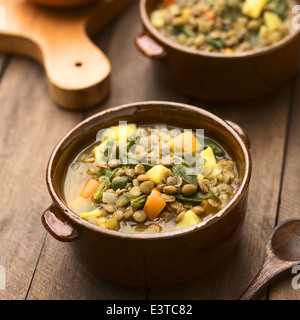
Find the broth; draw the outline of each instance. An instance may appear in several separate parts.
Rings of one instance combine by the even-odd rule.
[[[87,221],[100,227],[121,232],[134,233],[138,232],[149,233],[165,232],[188,227],[201,222],[225,207],[233,197],[239,185],[239,179],[234,161],[229,156],[224,149],[214,141],[205,137],[203,130],[184,130],[163,125],[149,126],[141,126],[131,123],[107,128],[98,133],[96,142],[81,152],[68,168],[64,184],[65,201],[71,210]]]

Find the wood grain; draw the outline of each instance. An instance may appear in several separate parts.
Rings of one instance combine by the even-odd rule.
[[[50,202],[44,179],[47,160],[58,138],[65,133],[80,120],[81,114],[69,114],[56,107],[50,99],[47,93],[47,85],[44,79],[44,75],[40,67],[32,62],[24,59],[12,58],[1,80],[0,93],[0,147],[1,151],[0,162],[1,169],[0,174],[1,183],[0,222],[0,264],[5,267],[7,276],[6,282],[7,286],[6,290],[0,290],[0,299],[24,299],[31,282],[38,259],[42,248],[46,233],[41,224],[40,219],[41,214]]]
[[[300,142],[299,144],[300,129],[299,125],[300,119],[300,111],[299,107],[300,99],[300,76],[295,81],[293,93],[290,102],[291,105],[290,120],[288,127],[287,148],[286,153],[284,173],[282,184],[282,188],[281,199],[279,214],[279,221],[299,216],[299,212],[296,208],[300,207],[299,189],[300,181],[300,169],[299,162]]]
[[[115,300],[122,299],[126,300],[135,299],[145,299],[146,295],[146,289],[140,288],[130,288],[116,284],[103,280],[89,271],[89,269],[76,256],[66,243],[61,243],[47,235],[41,258],[37,267],[34,279],[27,297],[30,300],[42,299],[65,300]]]
[[[284,174],[282,184],[282,188],[278,218],[278,222],[297,217],[299,218],[300,212],[299,213],[300,203],[299,193],[300,179],[300,167],[299,163],[300,143],[299,144],[300,130],[299,124],[300,122],[300,111],[299,107],[300,101],[300,76],[295,80],[293,94],[290,101],[291,108],[290,113],[290,121],[288,127],[287,145],[285,161]],[[272,285],[270,291],[270,299],[275,300],[300,300],[300,290],[293,289],[291,282],[295,274],[289,274]]]
[[[97,43],[105,53],[111,62],[112,66],[111,78],[112,84],[111,93],[107,100],[99,106],[88,113],[90,115],[105,108],[116,106],[121,104],[147,100],[172,100],[180,102],[188,102],[188,98],[175,91],[170,88],[158,78],[153,69],[151,61],[145,58],[136,48],[134,42],[134,37],[141,32],[142,26],[140,22],[138,8],[139,2],[135,1],[117,21],[110,26],[102,37],[97,37]]]
[[[1,79],[5,71],[5,66],[8,58],[7,55],[1,54],[0,55],[0,82],[1,80]]]

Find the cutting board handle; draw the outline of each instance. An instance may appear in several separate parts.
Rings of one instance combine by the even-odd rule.
[[[99,48],[90,40],[83,30],[72,30],[68,31],[68,36],[59,36],[56,31],[55,37],[46,37],[42,39],[38,45],[42,54],[43,63],[48,80],[51,93],[55,101],[62,106],[74,110],[80,110],[94,106],[108,94],[109,90],[109,77],[111,70],[111,66],[109,61]],[[67,32],[65,27],[62,32]]]
[[[52,97],[58,105],[71,110],[84,110],[96,106],[106,98],[110,91],[110,80],[111,66],[107,57],[90,39],[116,17],[130,4],[132,0],[97,1],[88,5],[76,8],[50,8],[34,4],[29,1],[17,0],[0,0],[1,17],[0,32],[0,51],[9,53],[25,55],[39,61],[44,68]]]

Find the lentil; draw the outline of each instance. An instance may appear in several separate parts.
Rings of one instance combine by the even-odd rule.
[[[142,210],[137,210],[139,211],[135,211],[133,214],[133,218],[138,222],[142,222],[145,221],[147,217],[146,218],[146,213]]]
[[[140,184],[140,189],[142,193],[147,194],[147,195],[151,193],[152,190],[155,186],[153,182],[149,181],[145,181]]]
[[[198,188],[194,185],[191,184],[187,184],[183,186],[182,189],[182,194],[186,196],[190,196],[196,193],[197,189]]]
[[[177,188],[175,186],[171,185],[167,186],[166,186],[163,188],[163,192],[167,194],[175,194],[177,192]]]

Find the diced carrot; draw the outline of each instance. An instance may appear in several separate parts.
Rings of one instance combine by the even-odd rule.
[[[91,179],[88,179],[81,192],[80,196],[86,199],[87,199],[92,196],[97,189],[100,183],[99,181],[93,178],[89,178]]]
[[[143,209],[146,214],[148,219],[153,220],[157,217],[164,208],[166,206],[166,202],[165,201],[162,197],[160,192],[155,188],[154,187],[148,197]]]
[[[185,131],[174,138],[173,143],[174,149],[179,150],[181,150],[185,152],[196,152],[200,150],[201,150],[202,146],[201,145],[195,136],[191,131]]]
[[[230,48],[226,48],[222,50],[221,53],[228,54],[233,54],[234,52],[234,50]]]
[[[215,214],[218,210],[218,208],[214,207],[211,205],[210,204],[208,201],[209,200],[203,200],[201,204],[204,207],[205,211],[205,216],[207,216],[211,214]]]
[[[215,21],[215,14],[213,12],[209,11],[205,11],[204,13],[207,20]]]
[[[163,6],[166,7],[172,4],[173,2],[173,0],[163,0]]]

